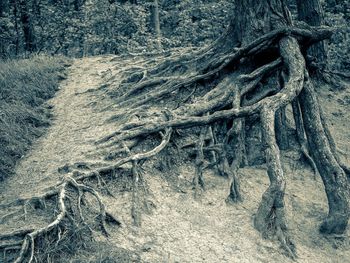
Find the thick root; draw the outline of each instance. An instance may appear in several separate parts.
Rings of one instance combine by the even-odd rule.
[[[320,227],[320,232],[327,234],[341,234],[345,232],[347,227],[350,215],[350,188],[348,179],[346,173],[339,162],[335,152],[332,149],[332,143],[327,135],[322,121],[320,109],[311,79],[306,78],[304,88],[299,99],[304,122],[305,131],[307,136],[310,147],[313,151],[311,153],[320,173],[323,182],[325,186],[326,193],[328,200],[329,211],[327,217]]]
[[[296,99],[292,101],[293,114],[296,128],[297,138],[300,145],[300,149],[307,162],[308,162],[312,169],[314,173],[315,178],[316,180],[317,172],[317,168],[315,163],[311,156],[310,157],[308,146],[307,139],[305,134],[304,125],[302,118],[300,107],[298,99]]]
[[[240,190],[240,183],[238,175],[238,171],[240,167],[243,158],[244,150],[244,142],[242,134],[243,124],[243,119],[236,119],[232,121],[232,126],[227,133],[224,140],[224,170],[227,174],[229,181],[230,190],[226,202],[230,203],[242,202],[242,198]],[[238,93],[236,93],[232,103],[232,108],[239,109],[241,102],[241,95]],[[229,145],[234,153],[232,160],[229,166],[227,154]],[[229,143],[231,140],[232,139],[232,143]]]
[[[230,170],[235,168],[231,168],[229,171],[226,171],[227,175],[228,173],[229,183],[229,194],[225,201],[228,203],[233,203],[242,202],[243,200],[242,195],[241,197],[240,182],[238,175],[236,171],[232,170]]]
[[[256,229],[265,234],[272,230],[272,234],[278,234],[281,243],[285,250],[292,258],[296,257],[294,245],[290,240],[288,236],[285,216],[284,199],[285,185],[286,183],[281,163],[279,149],[276,141],[275,128],[275,112],[286,105],[281,104],[273,104],[265,105],[260,113],[260,118],[262,126],[263,140],[266,148],[265,153],[267,165],[267,171],[270,182],[270,186],[264,194],[262,201],[259,206],[254,222]],[[289,103],[293,100],[298,93],[302,90],[304,77],[305,61],[300,51],[299,46],[296,41],[290,38],[285,38],[280,41],[280,46],[281,54],[287,67],[289,78],[285,83],[284,88],[294,92],[294,97],[290,92]]]
[[[267,161],[267,171],[270,182],[270,186],[263,195],[262,200],[260,204],[254,220],[255,228],[265,236],[276,235],[280,241],[282,246],[291,258],[295,258],[296,257],[294,244],[291,241],[288,235],[285,213],[284,199],[285,185],[286,184],[280,160],[280,153],[276,142],[274,125],[275,115],[273,110],[266,108],[261,112],[261,118],[264,142],[266,146],[265,152]]]
[[[205,184],[203,176],[204,160],[204,154],[203,150],[205,139],[205,135],[206,135],[209,128],[210,127],[205,127],[201,129],[199,138],[196,149],[197,153],[195,163],[196,168],[195,169],[195,174],[193,179],[194,197],[198,199],[199,193],[199,188],[200,186],[202,190],[205,190]]]

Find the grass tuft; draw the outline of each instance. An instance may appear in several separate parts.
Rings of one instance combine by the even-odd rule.
[[[58,89],[60,80],[64,79],[64,70],[68,63],[66,59],[61,57],[36,56],[28,59],[0,61],[0,182],[13,173],[17,161],[23,156],[35,139],[42,135],[46,128],[49,124],[50,112],[49,108],[43,103],[51,98]]]

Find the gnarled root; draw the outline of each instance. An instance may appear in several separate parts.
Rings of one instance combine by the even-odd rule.
[[[168,145],[173,129],[182,129],[203,126],[196,147],[196,170],[194,184],[196,189],[204,186],[203,174],[204,152],[209,150],[213,163],[219,163],[218,157],[222,158],[225,170],[230,180],[230,193],[228,200],[238,201],[242,198],[239,189],[238,170],[242,160],[243,151],[242,126],[245,117],[260,114],[264,139],[270,186],[264,194],[255,218],[255,227],[262,233],[276,235],[290,257],[295,258],[295,248],[288,235],[283,198],[286,184],[281,164],[275,131],[275,113],[293,101],[303,88],[305,63],[299,48],[299,43],[306,46],[330,36],[333,31],[326,28],[315,28],[305,29],[285,27],[270,32],[239,48],[233,47],[220,52],[213,46],[196,53],[165,61],[149,71],[136,72],[123,82],[122,93],[126,91],[117,106],[127,108],[116,117],[123,119],[125,125],[97,142],[101,150],[107,150],[114,145],[121,145],[133,139],[137,143],[147,135],[165,131],[158,146],[146,152],[133,153],[131,148],[123,147],[123,151],[117,150],[110,159],[114,164],[100,166],[72,172],[72,176],[66,176],[60,184],[35,199],[20,199],[8,205],[21,205],[26,207],[28,203],[34,202],[45,208],[46,200],[52,197],[58,197],[58,212],[52,222],[42,228],[26,230],[20,233],[15,232],[0,236],[0,249],[14,249],[19,252],[16,262],[33,261],[37,239],[47,234],[55,235],[58,243],[62,241],[61,226],[69,221],[75,229],[78,224],[88,225],[83,214],[83,203],[87,203],[84,196],[89,195],[97,201],[99,209],[99,224],[103,234],[108,235],[106,222],[121,223],[107,212],[100,195],[94,188],[83,183],[85,179],[96,178],[102,186],[107,187],[102,177],[106,175],[114,175],[123,164],[132,163],[133,182],[132,215],[137,226],[141,224],[140,198],[141,162],[156,155]],[[330,207],[329,216],[320,229],[326,233],[340,233],[344,231],[349,217],[349,189],[344,171],[334,155],[330,145],[330,140],[325,133],[325,127],[321,123],[312,90],[305,86],[300,103],[305,130],[306,135],[312,150],[310,154],[315,161],[325,185]],[[127,118],[140,113],[140,107],[150,108],[149,102],[158,102],[166,96],[204,80],[216,85],[196,102],[178,106],[170,112],[168,108],[164,110],[168,118],[130,122]],[[276,51],[276,44],[280,49],[280,57],[246,74],[247,68],[242,63],[253,60],[253,56],[267,50]],[[282,67],[288,69],[288,78],[283,88],[269,87],[255,88],[274,72]],[[210,124],[232,121],[232,127],[221,145],[214,140],[215,134],[209,129]],[[228,156],[228,140],[232,137],[234,156]],[[255,93],[252,99],[244,101],[243,96],[249,93]],[[74,215],[68,207],[76,205],[78,213]],[[211,133],[209,145],[205,145],[205,137]],[[77,201],[68,195],[73,191],[77,196]],[[283,113],[280,119],[282,124],[284,118]],[[5,215],[4,221],[12,215]],[[173,77],[173,73],[182,75]],[[307,144],[303,140],[300,146]],[[314,135],[321,132],[321,137]],[[234,159],[229,165],[229,158]],[[117,159],[120,153],[122,157]]]
[[[299,102],[297,98],[292,101],[293,114],[296,128],[297,138],[300,145],[300,149],[307,162],[308,162],[312,169],[313,170],[315,179],[316,179],[317,173],[317,168],[315,163],[313,159],[310,155],[309,152],[307,139],[305,134],[304,125],[302,118]]]
[[[264,194],[256,215],[254,223],[257,230],[265,234],[272,230],[272,234],[277,234],[282,245],[291,258],[296,258],[295,247],[288,237],[284,205],[285,179],[281,163],[279,149],[276,141],[275,128],[275,114],[276,110],[286,105],[280,103],[270,104],[264,105],[260,113],[260,118],[262,126],[263,141],[266,147],[265,152],[267,167],[267,171],[270,182],[270,186]],[[303,87],[305,61],[301,54],[300,50],[296,41],[290,38],[285,38],[280,41],[280,46],[281,54],[287,67],[289,76],[284,88],[294,92],[294,94],[298,94]],[[296,97],[292,95],[289,98],[289,103]]]
[[[235,168],[231,166],[231,169],[229,166],[227,162],[227,160],[225,160],[225,164],[226,163],[224,166],[226,167],[225,171],[229,179],[229,194],[225,201],[228,203],[234,203],[241,202],[242,200],[242,198],[240,188],[240,182],[237,171],[238,169]]]
[[[303,116],[305,130],[310,147],[312,149],[311,154],[314,158],[324,184],[328,201],[329,210],[328,215],[320,227],[320,232],[327,234],[342,234],[346,229],[350,215],[350,188],[347,176],[344,170],[339,162],[335,152],[332,149],[332,143],[329,139],[330,134],[327,136],[321,117],[320,109],[313,86],[312,81],[306,76],[304,88],[299,98],[301,109]]]
[[[88,193],[97,200],[100,209],[98,219],[99,217],[99,224],[104,235],[108,235],[106,224],[108,222],[113,224],[120,225],[120,221],[110,214],[106,212],[105,206],[99,194],[96,190],[89,186],[79,183],[74,179],[68,175],[55,189],[58,205],[58,213],[55,217],[55,219],[45,226],[35,229],[30,229],[18,231],[0,236],[0,248],[4,249],[4,251],[9,248],[14,249],[14,244],[16,244],[16,249],[20,249],[17,258],[13,261],[16,263],[21,263],[25,261],[29,262],[29,263],[33,261],[36,247],[35,248],[35,243],[38,238],[42,238],[48,235],[57,235],[55,239],[56,244],[60,243],[62,239],[60,228],[69,221],[72,223],[73,228],[79,228],[79,222],[85,226],[87,225],[82,212],[81,205],[84,200],[83,194]],[[78,216],[71,212],[71,207],[73,203],[68,193],[72,191],[73,190],[78,191],[79,197],[75,205],[78,209]],[[32,197],[26,201],[30,202],[32,198],[36,199],[39,197]],[[15,243],[10,241],[15,239]],[[50,197],[54,196],[51,192]]]
[[[102,175],[114,171],[123,164],[129,162],[133,163],[134,184],[133,201],[134,205],[139,205],[138,196],[139,170],[138,172],[137,162],[149,158],[158,153],[166,146],[170,139],[171,133],[170,127],[162,136],[162,143],[150,151],[143,153],[132,154],[120,160],[113,166],[103,167],[91,172],[85,173],[75,171],[70,173],[77,175],[75,176],[66,175],[61,184],[49,189],[46,193],[39,196],[28,198],[19,199],[4,205],[1,207],[21,206],[26,207],[29,203],[38,202],[43,205],[47,199],[57,196],[58,200],[59,212],[53,221],[47,225],[41,228],[19,232],[14,232],[0,236],[0,249],[5,251],[14,250],[19,250],[19,254],[15,262],[17,263],[25,261],[32,262],[34,258],[35,248],[35,241],[39,238],[51,234],[56,235],[56,244],[60,243],[62,238],[60,228],[68,222],[71,222],[73,229],[79,228],[80,223],[90,231],[93,231],[88,225],[83,214],[82,204],[88,203],[86,199],[86,194],[90,194],[97,201],[99,208],[99,213],[98,217],[99,225],[103,234],[108,236],[106,223],[110,223],[116,225],[121,225],[121,222],[112,215],[107,212],[104,204],[100,195],[95,189],[80,182],[89,178],[97,177],[100,182],[102,179]],[[77,195],[76,202],[67,194],[75,190]],[[72,213],[71,208],[73,204],[76,207],[77,213]],[[135,221],[140,222],[140,216],[134,217]],[[140,211],[136,209],[133,209],[135,215]],[[18,240],[18,236],[22,236],[22,240]]]
[[[205,184],[203,176],[204,160],[204,154],[203,150],[205,139],[205,135],[207,134],[208,130],[209,127],[205,127],[201,129],[199,139],[197,143],[196,150],[197,151],[195,163],[195,174],[193,180],[194,193],[194,197],[197,198],[199,194],[199,187],[201,187],[201,189],[205,190]]]
[[[286,184],[280,159],[279,149],[276,142],[274,126],[275,114],[273,110],[266,107],[261,111],[261,118],[264,144],[265,142],[265,153],[267,161],[267,171],[270,181],[270,185],[264,194],[255,217],[254,222],[255,228],[263,234],[267,236],[270,234],[276,235],[281,243],[282,246],[291,258],[296,258],[295,247],[288,236],[285,215],[284,201],[285,185]]]
[[[228,198],[227,196],[226,202],[230,202],[234,203],[242,201],[242,198],[240,190],[240,183],[238,175],[238,171],[240,167],[243,158],[243,154],[244,140],[242,132],[243,126],[243,119],[234,119],[232,123],[232,127],[230,129],[227,133],[224,140],[224,171],[226,172],[229,179],[229,184],[230,188]],[[241,103],[241,97],[239,91],[235,95],[232,105],[233,105],[233,108],[238,109]],[[234,154],[232,158],[231,165],[229,165],[227,156],[228,148],[230,145]],[[231,138],[233,143],[229,144],[229,143]]]

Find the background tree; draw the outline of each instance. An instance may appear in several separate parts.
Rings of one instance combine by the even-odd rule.
[[[1,0],[0,3],[0,57],[5,55],[6,53],[6,49],[11,39],[11,25],[12,27],[9,17],[9,1],[7,0]]]
[[[19,5],[20,3],[20,19],[22,24],[22,28],[24,36],[25,44],[25,50],[29,52],[33,52],[36,51],[37,47],[35,32],[34,27],[34,23],[33,19],[34,15],[32,11],[32,1],[20,0]]]
[[[150,5],[150,14],[151,26],[154,34],[156,38],[158,49],[161,49],[161,35],[160,24],[159,13],[159,9],[158,0],[153,0],[153,1]]]

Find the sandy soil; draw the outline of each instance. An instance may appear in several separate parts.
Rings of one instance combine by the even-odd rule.
[[[253,217],[261,199],[261,195],[268,185],[267,175],[262,167],[240,169],[244,202],[234,205],[225,204],[225,199],[228,193],[227,180],[208,171],[204,174],[208,190],[195,200],[189,183],[194,173],[194,164],[184,162],[178,165],[178,179],[166,180],[167,174],[152,167],[152,159],[145,167],[145,178],[150,193],[146,198],[153,203],[150,213],[143,213],[141,227],[133,226],[130,214],[131,202],[131,193],[127,191],[116,193],[116,198],[103,197],[108,209],[122,220],[124,227],[110,230],[112,234],[107,240],[96,232],[96,238],[104,243],[107,249],[122,248],[135,252],[141,258],[134,261],[154,262],[293,262],[283,252],[276,241],[263,239],[253,226]],[[60,91],[48,104],[52,106],[54,119],[45,136],[39,139],[29,154],[22,159],[17,166],[16,175],[0,186],[0,204],[21,197],[35,195],[56,184],[63,175],[57,170],[65,164],[84,161],[103,165],[105,152],[97,147],[93,142],[115,130],[117,124],[106,121],[118,110],[107,94],[105,84],[108,79],[116,82],[123,68],[143,61],[136,59],[122,60],[111,56],[76,59],[67,78],[62,84]],[[350,251],[349,230],[346,238],[327,238],[319,235],[317,228],[327,211],[326,198],[321,180],[312,176],[311,169],[300,162],[298,153],[286,152],[283,157],[287,179],[286,205],[290,231],[297,248],[298,256],[297,262],[350,262]],[[321,100],[337,143],[342,151],[342,158],[348,162],[346,153],[350,153],[349,134],[350,102],[350,90],[333,92],[324,87],[319,91],[322,95]],[[42,225],[50,219],[44,216],[36,214],[25,221],[21,215],[3,220],[0,225],[0,232],[4,233],[25,227]],[[87,251],[81,251],[74,258],[86,257]],[[3,209],[0,213],[0,218],[13,210]]]

